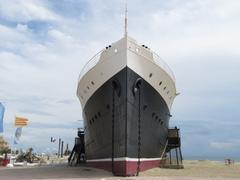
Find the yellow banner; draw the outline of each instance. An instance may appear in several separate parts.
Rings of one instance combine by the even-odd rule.
[[[17,117],[15,119],[15,126],[27,126],[28,122],[28,119],[27,118]]]

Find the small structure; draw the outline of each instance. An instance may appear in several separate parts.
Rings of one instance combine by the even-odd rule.
[[[232,159],[228,159],[230,158],[226,159],[225,160],[225,165],[233,165],[234,164],[234,160]]]
[[[168,142],[166,150],[166,153],[164,161],[161,166],[163,168],[167,168],[180,169],[184,168],[182,160],[183,160],[182,156],[181,147],[180,130],[179,128],[175,127],[176,128],[172,128],[168,129]]]
[[[85,149],[84,136],[84,132],[83,130],[79,128],[78,131],[78,137],[75,138],[75,144],[71,153],[68,159],[68,164],[71,166],[75,165],[76,166],[82,163],[85,163]]]

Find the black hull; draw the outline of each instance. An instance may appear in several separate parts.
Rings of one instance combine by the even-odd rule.
[[[169,110],[167,105],[159,93],[148,83],[145,80],[141,79],[140,91],[138,90],[134,95],[133,90],[133,86],[136,85],[136,79],[141,78],[141,77],[129,68],[126,67],[102,85],[90,98],[87,102],[84,108],[83,113],[85,128],[85,137],[86,159],[91,160],[111,158],[119,158],[123,157],[134,158],[146,158],[160,158],[163,150],[166,144],[167,138],[169,119]],[[139,125],[139,107],[140,109],[140,128]],[[139,91],[140,93],[140,108],[139,105]]]
[[[138,141],[139,101],[138,91],[134,97],[132,90],[136,80],[139,76],[129,68],[125,68],[100,87],[92,96],[85,105],[83,114],[84,118],[85,130],[86,159],[112,158],[112,125],[113,115],[112,111],[113,103],[113,93],[112,82],[115,81],[119,83],[120,87],[120,96],[117,91],[115,91],[114,113],[114,157],[125,157],[138,158]],[[140,88],[141,115],[140,113],[141,129],[141,158],[149,158],[160,157],[160,149],[165,146],[168,131],[169,113],[168,107],[163,99],[155,89],[145,81],[143,80]]]

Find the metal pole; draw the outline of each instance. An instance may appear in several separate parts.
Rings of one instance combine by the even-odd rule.
[[[61,150],[61,159],[63,156],[63,149],[64,141],[62,141]]]
[[[176,151],[177,164],[178,166],[179,164],[178,156],[177,147],[175,151]]]
[[[66,154],[64,155],[68,155],[68,143],[66,146]]]
[[[182,160],[183,160],[182,156],[181,147],[179,147],[180,156],[181,160],[181,164],[182,164]]]
[[[60,150],[61,142],[61,138],[59,138],[59,142],[58,151],[58,159],[60,155]]]
[[[169,152],[170,162],[170,164],[172,164],[171,159],[171,149]]]

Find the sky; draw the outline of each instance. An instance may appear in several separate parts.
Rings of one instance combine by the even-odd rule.
[[[50,137],[60,138],[72,147],[78,127],[82,126],[81,107],[76,94],[79,73],[90,58],[104,47],[122,38],[124,29],[124,1],[82,0],[60,0],[56,1],[46,0],[14,0],[8,1],[0,0],[0,100],[5,105],[6,109],[4,120],[4,136],[13,148],[22,148],[33,147],[35,151],[48,153],[57,151],[57,143],[50,143]],[[240,112],[238,106],[240,102],[240,78],[239,74],[240,62],[240,0],[160,0],[156,1],[130,0],[128,4],[128,10],[129,24],[128,29],[129,35],[135,39],[141,44],[145,44],[162,57],[167,63],[175,74],[177,91],[181,93],[176,98],[171,111],[172,117],[170,121],[171,126],[177,125],[181,130],[183,156],[187,158],[193,157],[202,159],[213,158],[219,159],[240,157]],[[15,128],[14,121],[15,116],[28,117],[29,125],[23,128],[20,144],[12,145]]]

